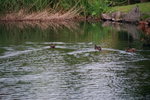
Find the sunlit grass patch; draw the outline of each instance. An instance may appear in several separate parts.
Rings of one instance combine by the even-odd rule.
[[[141,3],[130,5],[124,6],[120,6],[112,7],[111,10],[113,11],[117,11],[128,12],[133,8],[136,6],[139,6],[141,12],[144,13],[150,13],[150,2],[146,2],[148,3]]]

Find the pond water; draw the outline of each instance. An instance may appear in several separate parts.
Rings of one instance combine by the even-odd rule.
[[[145,41],[145,36],[143,32],[139,30],[136,26],[123,24],[103,23],[87,23],[83,22],[79,23],[75,23],[71,22],[58,24],[54,23],[22,23],[1,23],[0,26],[0,99],[3,100],[146,100],[150,99],[150,47],[144,45]],[[129,47],[138,49],[133,53],[126,52],[125,49]],[[98,51],[94,49],[94,44],[102,46],[102,51]],[[55,44],[57,48],[50,48],[50,44]]]

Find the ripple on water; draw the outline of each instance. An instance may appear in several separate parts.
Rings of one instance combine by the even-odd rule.
[[[142,74],[145,72],[142,66],[137,66],[133,64],[140,61],[147,60],[139,53],[128,53],[122,50],[115,49],[109,48],[102,48],[103,50],[101,52],[94,50],[93,45],[90,43],[86,45],[85,43],[69,44],[59,42],[55,42],[57,48],[53,49],[50,49],[49,46],[44,46],[50,43],[48,42],[39,44],[35,44],[41,46],[35,46],[35,48],[19,51],[18,51],[12,55],[8,54],[1,56],[0,61],[0,86],[1,90],[0,91],[0,95],[4,99],[20,99],[24,100],[28,99],[35,100],[49,100],[50,97],[53,100],[58,100],[62,99],[67,100],[90,100],[94,99],[95,100],[104,99],[109,100],[113,99],[117,100],[124,99],[135,99],[136,95],[140,97],[140,93],[137,93],[141,86],[148,85],[149,82],[145,83],[149,76],[149,72]],[[36,43],[25,43],[28,45],[34,44]],[[8,50],[11,51],[12,49]],[[144,81],[144,83],[141,82]]]

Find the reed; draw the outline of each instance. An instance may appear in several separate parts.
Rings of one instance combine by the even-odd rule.
[[[24,10],[19,10],[21,11],[5,14],[4,16],[0,17],[0,20],[3,21],[56,21],[69,20],[74,18],[78,16],[79,14],[77,9],[72,8],[72,9],[69,10],[65,12],[62,11],[54,12],[55,11],[50,9],[46,9],[36,12],[28,13]]]
[[[55,9],[55,11],[61,11],[59,10],[63,11],[61,10],[67,11],[74,7],[76,7],[76,9],[81,9],[80,14],[83,15],[87,16],[88,15],[97,16],[101,13],[106,11],[108,7],[107,6],[106,2],[108,1],[106,0],[0,0],[0,13],[4,14],[2,13],[6,12],[5,13],[19,12],[21,9],[25,9],[29,12],[36,12],[43,11],[45,9]]]
[[[41,30],[45,30],[50,29],[54,31],[57,31],[61,29],[66,28],[70,30],[71,31],[78,30],[79,26],[79,23],[72,21],[58,21],[57,23],[52,21],[53,22],[42,22],[34,21],[32,22],[28,21],[18,22],[12,21],[14,22],[10,22],[4,23],[6,22],[0,22],[0,25],[2,25],[8,29],[8,30],[12,30],[16,28],[20,29],[21,30],[31,27],[29,28],[40,28]]]

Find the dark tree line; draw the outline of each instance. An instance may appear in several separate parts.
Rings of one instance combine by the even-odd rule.
[[[146,2],[150,1],[150,0],[128,0],[128,4],[130,4],[139,2],[143,3],[141,2]]]
[[[149,1],[150,3],[150,0],[105,0],[108,1],[110,7],[111,6],[118,6],[130,4],[140,3],[147,2]]]

